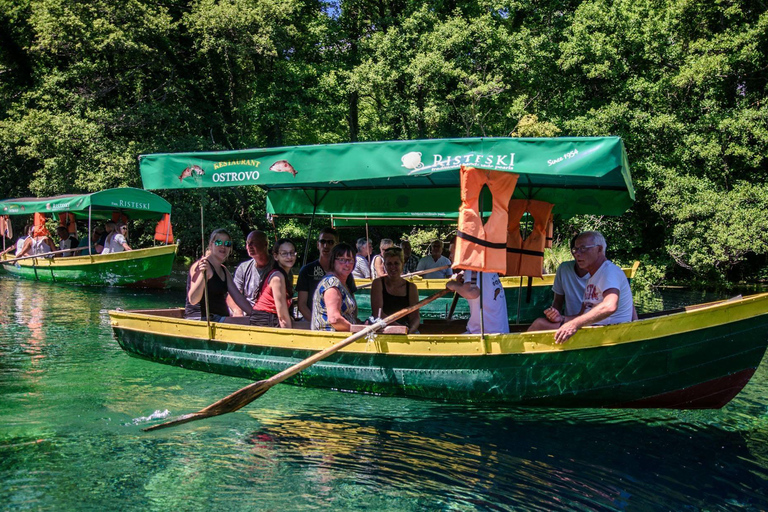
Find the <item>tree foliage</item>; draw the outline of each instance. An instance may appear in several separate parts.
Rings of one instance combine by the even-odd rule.
[[[471,136],[581,136],[618,135],[625,139],[637,192],[636,205],[622,218],[577,218],[557,224],[564,239],[583,226],[604,229],[617,257],[627,259],[646,254],[700,275],[737,275],[734,270],[767,256],[768,147],[768,12],[763,4],[741,0],[473,0],[468,2],[383,0],[122,0],[0,0],[0,191],[4,197],[85,192],[113,186],[140,186],[136,156],[143,153],[374,140]],[[227,226],[243,235],[254,226],[272,230],[263,215],[263,194],[255,189],[227,189],[202,194],[210,207],[205,224]],[[198,243],[200,196],[168,191],[184,250],[191,254]],[[277,227],[282,233],[298,232],[296,222]]]

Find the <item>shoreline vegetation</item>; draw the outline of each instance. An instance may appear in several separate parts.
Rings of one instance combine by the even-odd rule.
[[[727,287],[768,282],[768,13],[748,1],[734,0],[725,5],[702,0],[658,2],[588,0],[543,4],[535,2],[332,2],[267,0],[127,1],[8,0],[0,17],[0,197],[42,197],[124,186],[141,187],[137,159],[138,154],[363,141],[481,136],[545,137],[617,135],[624,139],[636,192],[636,204],[624,216],[556,219],[555,243],[561,245],[583,229],[598,229],[606,235],[610,257],[620,263],[642,260],[637,286],[681,285]],[[161,191],[173,206],[174,229],[182,256],[200,257],[200,201],[205,204],[205,229],[227,228],[242,253],[245,235],[254,227],[295,241],[302,256],[310,219],[265,219],[265,194],[255,186],[193,192]],[[423,254],[420,237],[449,238],[450,228],[371,226],[371,239],[410,237],[415,254]],[[131,222],[132,241],[142,248],[151,245],[152,226]],[[363,229],[342,228],[340,237],[348,242],[365,235]],[[328,220],[318,219],[311,225],[311,241]]]

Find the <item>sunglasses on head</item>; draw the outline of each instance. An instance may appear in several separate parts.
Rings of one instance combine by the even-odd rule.
[[[214,241],[214,245],[217,246],[231,247],[232,246],[232,242],[229,240],[223,241],[225,240],[222,240],[218,239]]]

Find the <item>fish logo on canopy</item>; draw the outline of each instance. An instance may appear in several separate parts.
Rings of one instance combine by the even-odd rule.
[[[276,172],[286,172],[291,173],[295,177],[298,173],[292,165],[286,160],[279,160],[269,167],[269,170]]]
[[[184,169],[184,170],[179,177],[180,183],[184,179],[191,176],[201,176],[205,174],[204,170],[200,166],[196,165],[192,165]]]

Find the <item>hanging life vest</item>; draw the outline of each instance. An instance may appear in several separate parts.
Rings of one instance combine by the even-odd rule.
[[[458,268],[486,272],[505,273],[507,266],[506,245],[509,201],[514,191],[519,175],[512,173],[480,169],[462,165],[460,170],[461,186],[461,205],[459,210],[458,227],[454,260],[453,265]],[[492,208],[490,216],[484,226],[479,208],[479,200],[484,185],[487,185],[492,195]]]
[[[10,238],[9,239],[13,238],[13,233],[12,224],[9,216],[5,215],[6,216],[0,216],[0,237]]]
[[[155,240],[170,244],[174,242],[172,227],[170,220],[170,214],[164,214],[156,226],[154,238]]]
[[[544,249],[547,242],[547,228],[553,204],[536,200],[514,199],[509,202],[509,222],[507,241],[507,264],[506,275],[515,276],[521,276],[542,277],[542,273]],[[520,222],[527,211],[533,218],[533,230],[524,240],[520,230]]]
[[[113,211],[112,214],[112,221],[116,223],[121,223],[125,224],[127,223],[129,219],[127,215],[121,211]]]
[[[50,236],[50,234],[45,225],[46,219],[44,214],[40,213],[34,213],[34,228],[33,237]]]
[[[70,234],[77,234],[77,227],[75,217],[73,213],[59,213],[59,225],[65,227]]]

